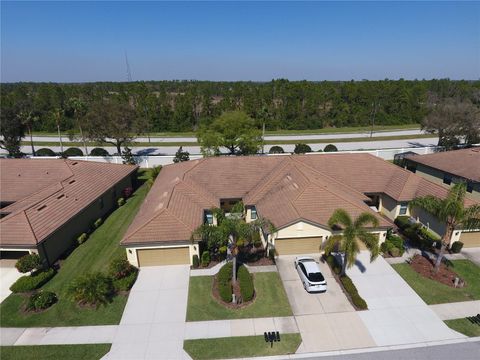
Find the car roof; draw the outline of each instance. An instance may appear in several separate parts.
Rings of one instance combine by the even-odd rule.
[[[309,260],[311,259],[303,259],[308,261],[301,261],[305,268],[308,273],[315,273],[320,272],[320,270],[318,264],[314,261]]]

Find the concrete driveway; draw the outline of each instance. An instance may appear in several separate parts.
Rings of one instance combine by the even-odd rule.
[[[358,264],[346,271],[356,286],[360,294],[367,302],[369,310],[358,313],[378,346],[382,346],[445,340],[465,337],[449,328],[439,318],[382,257],[377,258],[372,264],[369,260],[369,255],[368,251],[363,251],[357,256]]]
[[[474,247],[472,248],[466,248],[462,249],[461,254],[462,254],[467,258],[479,266],[480,266],[480,247]]]
[[[145,267],[140,269],[139,276],[131,292],[110,351],[105,358],[109,359],[182,359],[186,357],[183,349],[183,341],[185,329],[185,321],[188,295],[189,275],[190,271],[188,265]]]
[[[17,279],[24,275],[17,270],[14,266],[16,260],[14,261],[3,259],[0,262],[0,304],[7,297],[11,294],[10,287]]]
[[[280,256],[276,261],[278,270],[283,283],[302,338],[302,343],[296,353],[303,353],[369,347],[376,345],[359,316],[350,303],[334,278],[327,264],[320,263],[320,269],[327,281],[327,292],[319,294],[309,294],[304,289],[294,266],[295,256]],[[313,257],[318,260],[320,255],[314,253]]]

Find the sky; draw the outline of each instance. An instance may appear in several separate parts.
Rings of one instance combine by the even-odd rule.
[[[170,80],[175,79],[225,81],[245,80],[266,81],[276,78],[306,80],[417,79],[443,78],[476,80],[480,78],[480,2],[112,2],[11,2],[1,1],[1,82],[29,81],[64,82],[127,81],[126,52],[133,80]]]

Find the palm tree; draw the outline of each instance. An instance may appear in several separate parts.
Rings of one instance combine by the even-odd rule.
[[[63,153],[63,144],[60,129],[60,125],[64,111],[63,113],[63,109],[59,108],[54,108],[51,113],[54,120],[56,124],[57,128],[61,150],[61,153]]]
[[[325,252],[329,253],[337,247],[343,254],[341,277],[346,274],[346,268],[351,268],[355,263],[357,255],[360,251],[360,242],[364,244],[370,252],[370,261],[372,261],[379,255],[379,246],[378,235],[369,232],[367,225],[371,225],[372,228],[378,227],[379,223],[377,218],[372,214],[365,212],[361,213],[354,221],[344,209],[336,209],[328,221],[329,225],[332,229],[339,226],[343,229],[342,235],[334,235],[330,236],[325,245]]]
[[[39,118],[31,111],[27,110],[23,110],[19,112],[17,116],[20,122],[27,127],[29,133],[31,145],[32,153],[33,156],[37,155],[36,154],[33,142],[33,137],[32,133],[34,124]]]
[[[466,192],[466,184],[462,182],[454,185],[449,191],[447,196],[443,199],[430,195],[413,199],[409,204],[409,209],[419,208],[424,210],[434,216],[440,221],[444,222],[446,226],[445,232],[441,239],[441,247],[436,260],[434,271],[438,272],[447,246],[450,242],[452,235],[456,228],[469,229],[480,228],[480,205],[473,205],[466,208],[464,203]]]
[[[162,167],[160,164],[159,166],[155,166],[149,169],[149,170],[147,173],[147,184],[148,188],[150,188],[152,187],[162,168]]]
[[[87,154],[88,156],[88,150],[86,144],[85,137],[83,132],[82,123],[82,119],[86,114],[87,110],[87,106],[86,104],[82,99],[73,97],[75,98],[69,98],[68,105],[73,113],[76,123],[79,128],[80,133],[82,140],[86,156]]]

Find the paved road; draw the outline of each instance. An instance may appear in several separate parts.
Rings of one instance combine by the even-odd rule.
[[[308,357],[308,359],[315,360],[393,360],[449,360],[453,359],[460,360],[478,360],[480,357],[480,341],[469,342],[454,344],[431,346],[397,350],[383,351],[341,355],[331,356],[316,356]]]
[[[299,140],[306,141],[311,140],[328,139],[351,138],[370,137],[370,131],[363,131],[365,132],[341,133],[319,134],[280,135],[267,135],[264,137],[268,140]],[[415,130],[384,131],[374,132],[373,137],[384,136],[414,135],[425,134],[425,132],[419,129]],[[153,136],[149,139],[156,142],[195,142],[197,141],[196,137],[179,137],[171,136],[167,137]],[[43,136],[41,135],[33,136],[33,140],[39,142],[58,141],[58,136],[48,135]],[[135,140],[141,142],[148,142],[149,140],[147,137],[140,137]],[[69,141],[67,135],[63,136],[64,141]],[[25,141],[30,140],[26,138]]]
[[[413,147],[422,147],[435,146],[438,142],[438,138],[420,138],[422,139],[402,140],[368,141],[352,142],[333,142],[339,150],[356,150],[379,149],[404,148]],[[142,155],[154,155],[152,154],[174,155],[178,148],[170,146],[148,147],[143,146],[139,147],[134,146],[133,151]],[[196,146],[186,146],[182,148],[192,154],[200,154],[200,147]],[[317,144],[309,144],[314,152],[324,148],[327,144],[323,143]],[[295,145],[291,144],[287,144],[281,145],[285,152],[293,152]],[[22,147],[22,151],[25,153],[30,153],[32,148],[28,145]],[[116,152],[116,148],[107,146],[105,149],[112,154]],[[60,152],[60,146],[49,146],[54,152]],[[265,145],[265,150],[267,153],[272,145]],[[7,153],[2,149],[0,149],[0,153]],[[90,151],[93,147],[89,145],[88,150]],[[41,146],[34,147],[38,150]],[[83,150],[83,146],[77,146]]]

